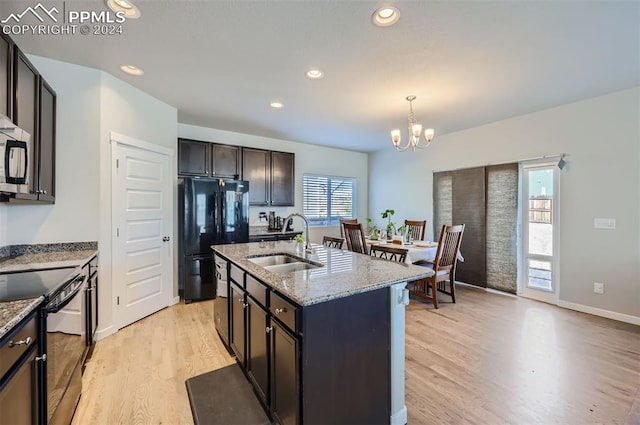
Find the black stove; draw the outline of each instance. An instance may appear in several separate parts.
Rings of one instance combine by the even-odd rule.
[[[79,273],[76,268],[65,268],[61,269],[55,269],[35,271],[16,272],[0,274],[0,302],[23,300],[45,296],[51,299],[59,295],[63,298],[65,294],[59,294],[65,291],[65,285],[76,277]]]

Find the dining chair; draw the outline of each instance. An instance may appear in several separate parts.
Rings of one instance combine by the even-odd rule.
[[[433,303],[436,310],[438,307],[437,292],[441,292],[451,296],[453,304],[455,301],[455,273],[460,247],[465,225],[461,225],[449,226],[443,225],[439,238],[437,250],[433,262],[426,260],[421,260],[414,263],[415,264],[432,268],[435,274],[429,278],[418,280],[410,283],[410,293],[425,299],[430,299]],[[450,291],[446,292],[446,282],[449,281],[450,287]]]
[[[408,233],[413,240],[424,240],[425,231],[426,227],[426,220],[420,221],[405,220],[404,223],[408,229]]]
[[[341,237],[345,237],[343,226],[345,224],[358,224],[358,222],[357,218],[355,219],[341,219],[340,222],[340,235]]]
[[[323,242],[321,243],[327,247],[342,249],[343,244],[345,239],[341,237],[341,238],[334,237],[328,236],[323,236]]]
[[[347,249],[357,253],[368,254],[367,246],[363,229],[361,224],[348,223],[344,223],[343,225],[345,239],[347,243]]]
[[[407,249],[398,247],[394,247],[385,245],[372,245],[370,248],[370,255],[376,257],[398,262],[403,263],[405,262],[408,251]]]

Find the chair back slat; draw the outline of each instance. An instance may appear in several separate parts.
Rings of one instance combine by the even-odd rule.
[[[372,245],[370,249],[370,255],[388,260],[395,261],[402,263],[406,262],[406,258],[408,250],[403,248],[389,246],[383,245]]]
[[[424,240],[425,231],[426,227],[426,220],[421,221],[405,220],[405,224],[408,228],[408,233],[412,239],[417,240]]]
[[[344,224],[357,224],[358,222],[357,218],[355,219],[341,219],[340,222],[340,236],[344,238],[345,237],[344,228]]]
[[[347,243],[347,248],[352,251],[359,253],[368,254],[368,252],[363,229],[361,224],[345,223],[341,226],[343,226],[345,239]]]
[[[450,269],[456,265],[460,245],[465,225],[448,226],[443,225],[440,236],[436,256],[434,262],[437,270],[446,270]]]
[[[323,246],[335,248],[342,249],[343,244],[345,239],[344,238],[340,238],[328,236],[323,236]]]

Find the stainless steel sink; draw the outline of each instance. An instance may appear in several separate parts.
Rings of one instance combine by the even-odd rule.
[[[323,265],[318,263],[312,262],[303,258],[294,256],[289,254],[269,254],[271,255],[266,255],[248,258],[248,260],[270,271],[280,273],[289,273],[297,271],[308,270],[323,267]]]
[[[273,272],[282,273],[288,273],[305,270],[314,269],[318,268],[323,266],[305,262],[290,262],[292,263],[278,264],[264,267],[265,269]]]
[[[265,267],[277,265],[281,265],[291,263],[302,262],[303,259],[292,256],[284,254],[277,254],[275,255],[270,255],[248,258],[248,260],[258,265]]]

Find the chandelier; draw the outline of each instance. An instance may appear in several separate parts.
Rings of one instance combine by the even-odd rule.
[[[393,129],[390,134],[391,134],[392,143],[398,151],[405,151],[410,148],[414,151],[418,148],[422,149],[430,146],[432,140],[435,134],[435,130],[432,128],[425,129],[424,136],[426,140],[426,144],[420,144],[420,137],[422,133],[422,125],[416,121],[412,106],[412,102],[416,99],[415,95],[406,96],[406,100],[409,101],[410,107],[410,111],[408,117],[408,125],[409,139],[406,145],[402,147],[400,146],[401,140],[401,133],[400,129]]]

